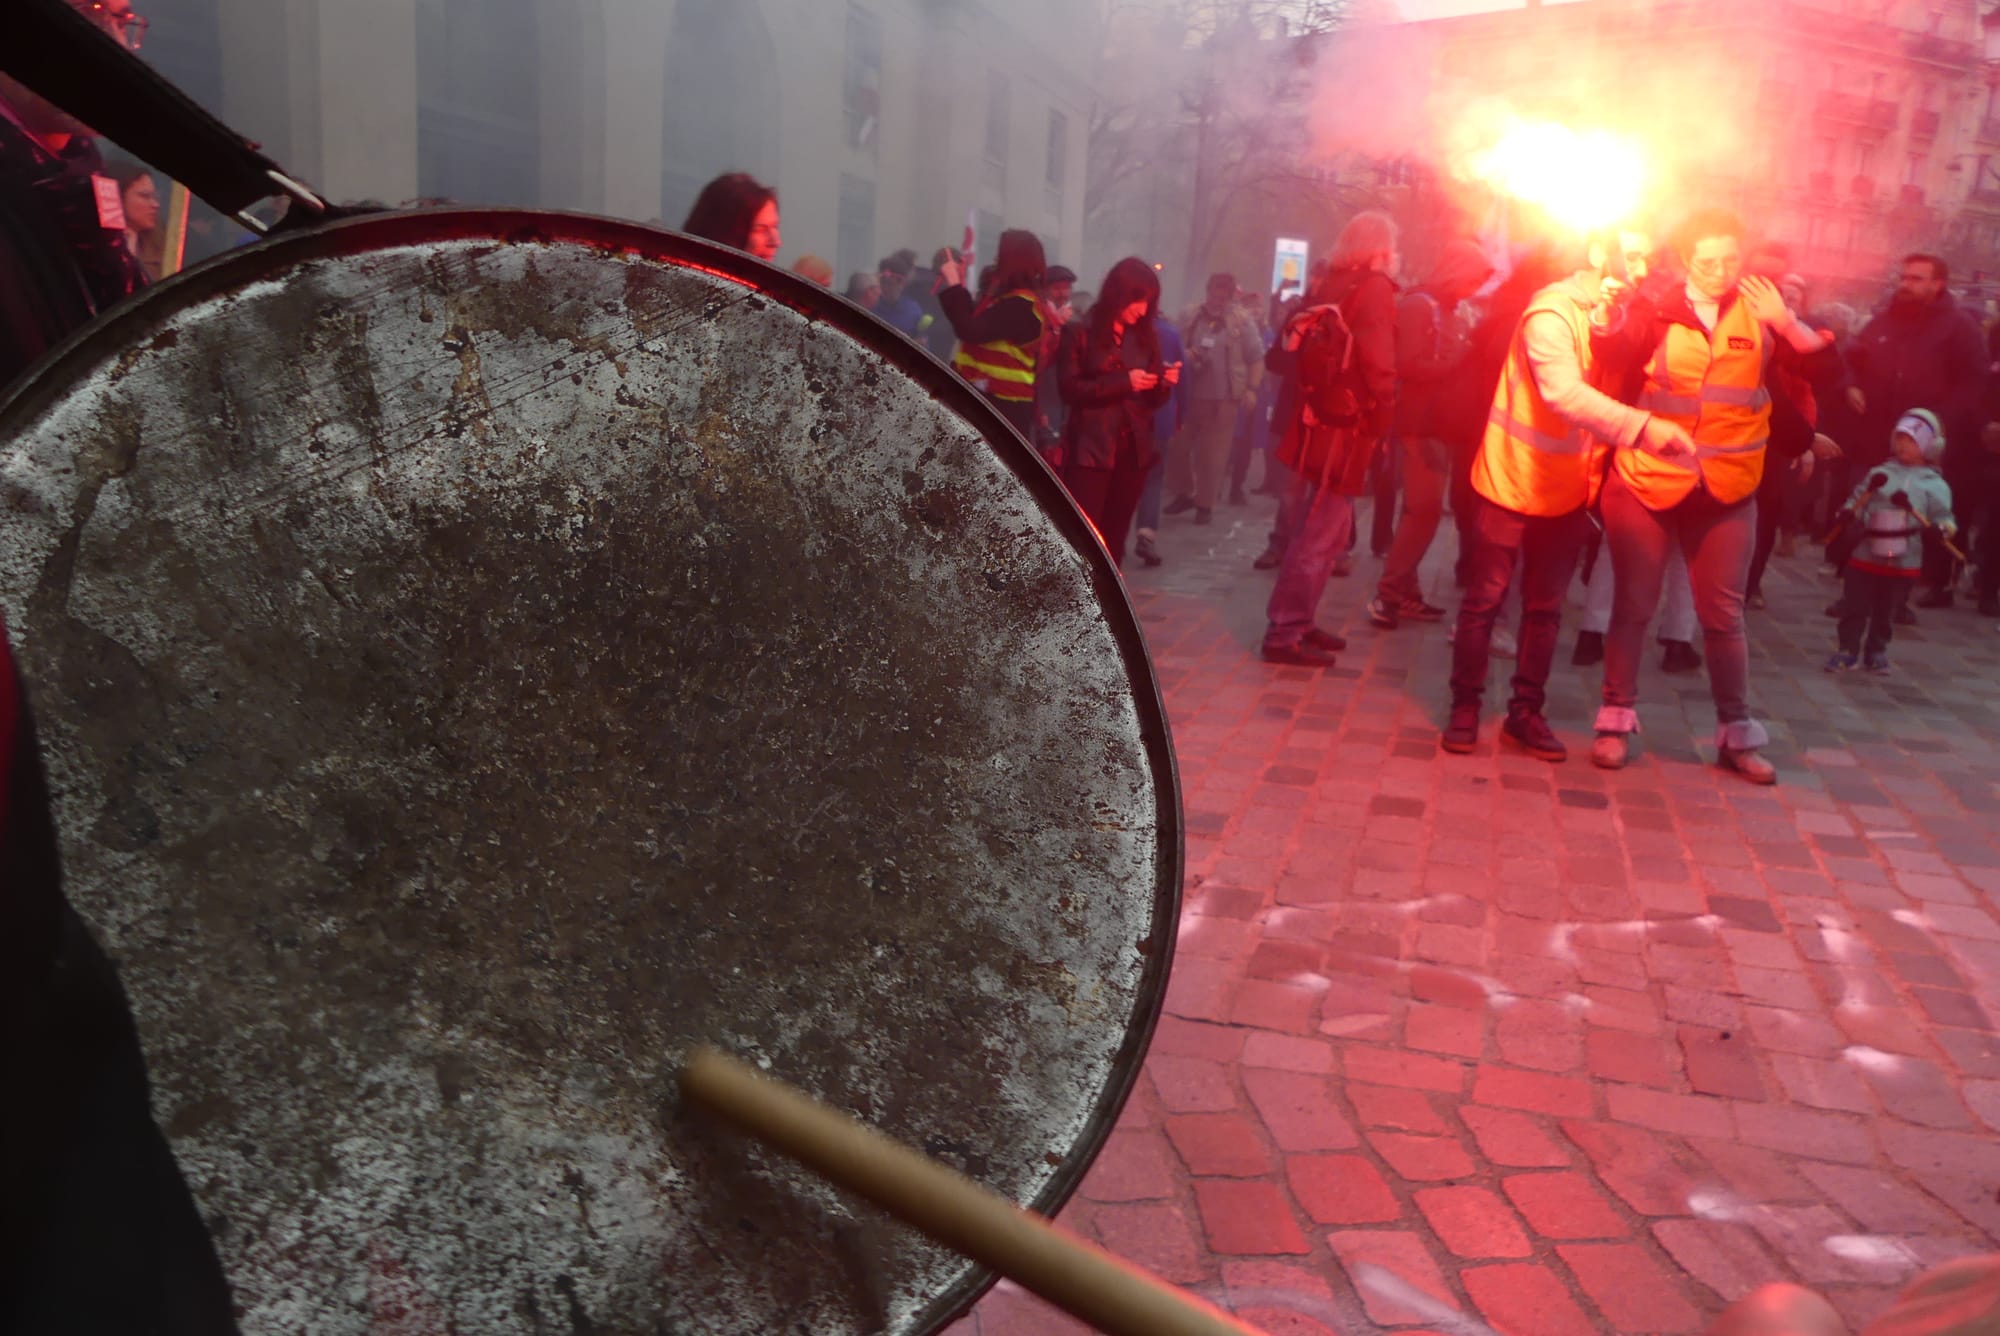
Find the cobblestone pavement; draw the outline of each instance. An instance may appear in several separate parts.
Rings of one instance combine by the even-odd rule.
[[[1222,1303],[1274,1336],[1390,1330],[1518,1336],[1698,1332],[1729,1300],[1772,1278],[1820,1287],[1857,1326],[1922,1266],[1995,1246],[2000,1227],[2000,843],[2000,628],[1967,610],[1927,612],[1892,645],[1893,676],[1824,675],[1832,585],[1808,556],[1773,560],[1769,611],[1751,614],[1754,699],[1773,730],[1781,785],[1759,790],[1713,767],[1706,679],[1648,673],[1642,688],[1646,754],[1624,773],[1595,771],[1585,756],[1599,673],[1567,665],[1575,617],[1568,617],[1549,711],[1574,758],[1552,767],[1483,740],[1470,758],[1437,751],[1449,651],[1444,624],[1375,632],[1362,615],[1374,562],[1331,585],[1321,620],[1353,641],[1332,672],[1272,668],[1253,658],[1270,578],[1250,570],[1267,516],[1264,509],[1219,509],[1215,526],[1168,521],[1164,567],[1130,577],[1163,676],[1184,781],[1189,867],[1179,951],[1163,1017],[1134,1097],[1063,1221],[1112,1250]],[[1083,1330],[1005,1284],[951,1331],[956,1336]],[[1436,602],[1450,548],[1449,523],[1430,564]]]

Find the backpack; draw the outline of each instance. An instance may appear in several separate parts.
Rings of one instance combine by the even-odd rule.
[[[1293,318],[1305,325],[1297,353],[1296,376],[1301,404],[1316,424],[1346,427],[1360,421],[1362,406],[1353,367],[1354,339],[1340,304],[1333,303],[1306,309]]]

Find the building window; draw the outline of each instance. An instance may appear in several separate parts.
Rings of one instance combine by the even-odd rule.
[[[421,196],[471,204],[530,206],[540,203],[539,44],[537,12],[531,0],[506,0],[496,4],[473,0],[422,0],[416,10],[418,113],[418,189]]]
[[[984,162],[986,170],[982,175],[983,183],[997,189],[1004,189],[1011,134],[1011,96],[1009,79],[996,71],[989,74],[984,136]]]
[[[872,181],[844,174],[841,178],[837,230],[837,284],[843,287],[850,276],[856,273],[874,274],[876,270],[875,234],[876,188]]]
[[[1001,215],[984,209],[977,211],[975,219],[978,264],[982,269],[992,264],[997,254],[998,242],[1005,225]]]
[[[882,30],[879,18],[858,6],[850,6],[847,19],[845,72],[843,96],[849,147],[866,152],[874,152],[880,126],[882,49]]]
[[[1068,120],[1066,114],[1052,108],[1049,114],[1047,159],[1045,182],[1048,189],[1060,195],[1064,189],[1067,178]]]

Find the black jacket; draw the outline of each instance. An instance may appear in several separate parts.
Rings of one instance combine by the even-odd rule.
[[[1116,344],[1097,332],[1089,319],[1072,320],[1063,330],[1057,361],[1059,391],[1068,411],[1062,437],[1065,467],[1150,469],[1158,456],[1152,421],[1173,390],[1163,379],[1152,391],[1134,392],[1130,382],[1130,371],[1143,368],[1161,376],[1165,367],[1157,333],[1149,319],[1135,326]]]
[[[1976,456],[1988,364],[1984,339],[1976,321],[1947,293],[1931,304],[1911,308],[1894,303],[1871,321],[1845,347],[1855,383],[1867,398],[1860,439],[1848,454],[1864,467],[1887,458],[1889,437],[1899,417],[1913,408],[1928,408],[1938,415],[1946,432],[1947,462]]]

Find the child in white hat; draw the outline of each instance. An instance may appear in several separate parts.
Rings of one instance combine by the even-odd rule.
[[[1950,488],[1935,466],[1946,444],[1939,418],[1928,409],[1914,409],[1898,420],[1891,439],[1891,459],[1865,476],[1845,506],[1846,523],[1859,540],[1846,564],[1844,610],[1838,625],[1839,648],[1824,664],[1828,672],[1848,671],[1861,664],[1871,673],[1887,673],[1890,667],[1886,652],[1893,633],[1893,617],[1899,602],[1921,574],[1924,531],[1934,528],[1948,538],[1956,532]]]

